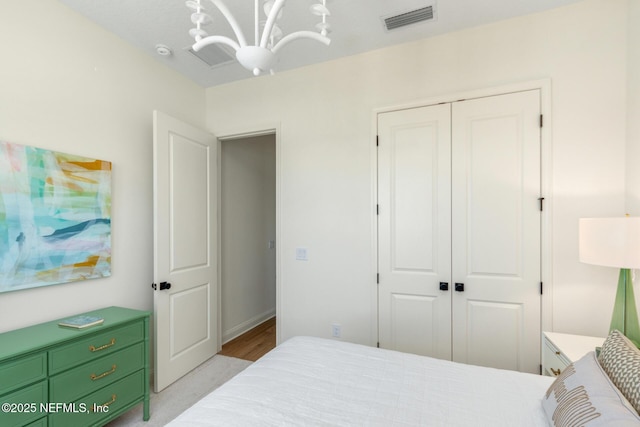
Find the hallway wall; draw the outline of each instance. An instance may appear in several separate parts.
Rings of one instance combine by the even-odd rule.
[[[275,212],[275,135],[263,136],[223,141],[221,163],[221,290],[222,342],[226,342],[276,314],[276,298],[275,248],[269,248],[269,241],[275,242],[276,231]]]

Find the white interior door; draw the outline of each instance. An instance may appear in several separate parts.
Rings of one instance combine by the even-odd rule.
[[[540,274],[541,214],[539,206],[540,188],[540,94],[538,90],[522,92],[453,103],[452,146],[452,249],[453,281],[464,285],[464,292],[453,292],[453,359],[460,362],[537,373],[540,362]]]
[[[451,215],[450,207],[450,104],[424,107],[380,114],[378,118],[378,145],[379,259],[379,347],[447,359],[451,359],[451,290],[441,290],[440,283],[449,287],[451,274],[450,251]]]
[[[154,292],[154,390],[158,392],[215,354],[218,349],[217,225],[217,150],[215,137],[165,114],[154,111],[154,281],[157,288]],[[161,290],[165,282],[170,284],[170,288]]]

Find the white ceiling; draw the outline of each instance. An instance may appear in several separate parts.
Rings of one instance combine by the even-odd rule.
[[[332,11],[328,21],[332,26],[331,43],[329,47],[311,40],[299,40],[291,43],[281,50],[276,72],[339,58],[393,45],[561,6],[582,0],[327,0],[327,7]],[[187,32],[193,27],[190,20],[191,12],[181,0],[58,0],[126,41],[186,76],[203,87],[209,87],[254,76],[235,62],[211,68],[186,50],[194,43]],[[284,10],[281,26],[285,34],[300,30],[313,30],[319,18],[309,13],[309,6],[319,0],[290,0]],[[383,18],[402,13],[433,4],[436,16],[433,20],[390,31],[385,30]],[[234,15],[242,28],[248,41],[253,40],[253,19],[254,0],[226,0],[227,6]],[[206,27],[209,33],[231,36],[230,28],[209,0],[201,0],[203,4],[214,18],[214,24]],[[159,44],[167,45],[174,52],[169,58],[156,55],[155,47]]]

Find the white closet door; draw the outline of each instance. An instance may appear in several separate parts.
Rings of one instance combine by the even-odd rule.
[[[541,215],[539,207],[540,187],[540,95],[538,90],[529,91],[453,103],[452,144],[452,251],[453,281],[464,284],[464,292],[453,292],[453,359],[460,362],[537,373],[540,361],[540,227]]]
[[[384,113],[378,116],[379,145],[378,149],[379,231],[379,342],[380,347],[447,359],[451,359],[451,291],[440,290],[440,282],[449,283],[451,270],[450,257],[451,214],[450,209],[450,126],[451,108],[448,104]]]

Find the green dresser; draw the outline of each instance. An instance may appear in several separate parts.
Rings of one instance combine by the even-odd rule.
[[[0,334],[0,427],[16,426],[83,427],[103,425],[138,404],[143,403],[143,420],[149,420],[149,312],[117,307],[111,307],[82,314],[104,318],[103,324],[80,329],[58,326],[58,320]]]

